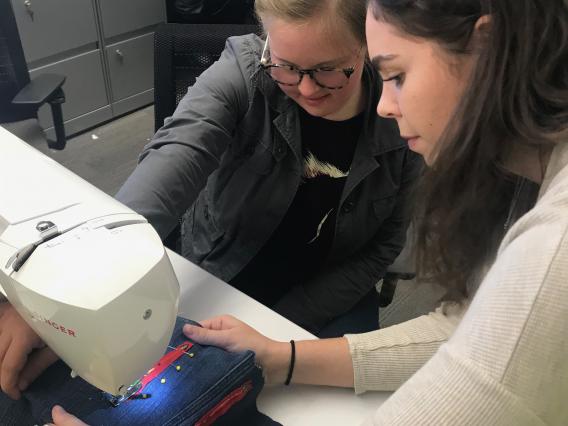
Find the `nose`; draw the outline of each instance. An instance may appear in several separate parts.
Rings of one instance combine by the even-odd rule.
[[[378,115],[384,118],[396,118],[401,116],[398,101],[396,90],[391,84],[383,84],[383,87],[380,99],[377,107],[377,111]]]
[[[312,97],[323,89],[317,85],[313,78],[308,74],[304,74],[302,79],[299,85],[298,84],[298,89],[301,95],[305,97]]]

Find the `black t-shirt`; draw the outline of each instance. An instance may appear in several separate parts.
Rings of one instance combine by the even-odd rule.
[[[310,115],[300,108],[300,116],[303,162],[303,172],[302,181],[291,205],[280,224],[260,251],[230,283],[269,307],[277,302],[292,286],[303,283],[319,270],[332,245],[335,228],[336,215],[344,185],[348,176],[357,142],[363,122],[363,113],[344,121],[333,121]]]

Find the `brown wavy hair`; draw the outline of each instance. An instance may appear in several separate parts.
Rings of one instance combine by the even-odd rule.
[[[503,217],[507,216],[511,175],[501,166],[508,155],[522,144],[536,146],[535,154],[543,145],[568,142],[568,0],[370,0],[370,7],[376,19],[390,23],[407,34],[434,41],[456,55],[469,54],[476,21],[487,14],[490,20],[469,85],[438,145],[435,161],[425,173],[418,189],[416,235],[418,270],[419,276],[433,280],[447,287],[449,297],[458,300],[468,296],[468,283],[493,256],[503,235]]]

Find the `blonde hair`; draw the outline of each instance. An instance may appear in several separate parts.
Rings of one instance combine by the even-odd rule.
[[[269,16],[281,19],[286,21],[303,23],[315,17],[327,18],[333,23],[342,22],[354,37],[363,44],[365,44],[365,21],[367,6],[367,0],[255,0],[255,11],[260,21]]]

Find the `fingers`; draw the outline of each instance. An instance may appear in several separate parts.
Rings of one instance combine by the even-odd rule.
[[[214,330],[186,324],[183,329],[184,334],[191,339],[197,343],[205,345],[209,345],[218,346],[223,348],[228,349],[228,343],[227,334],[228,330]]]
[[[0,302],[0,319],[12,308],[11,304],[9,302],[5,301],[6,302]]]
[[[10,397],[14,399],[20,399],[20,392],[17,386],[19,376],[27,361],[28,349],[21,341],[14,341],[13,339],[8,349],[2,362],[0,373],[0,384],[3,391]]]
[[[1,314],[0,329],[0,386],[7,395],[14,399],[19,399],[20,395],[20,391],[18,387],[20,374],[26,364],[29,354],[35,349],[39,349],[46,346],[43,342],[12,306],[9,305],[0,307]]]
[[[58,359],[58,357],[49,347],[44,347],[44,348],[37,350],[30,355],[20,375],[18,383],[18,389],[23,392],[37,377]]]
[[[74,416],[68,413],[60,406],[57,405],[52,408],[52,415],[54,426],[87,426],[86,424],[78,419]]]
[[[215,330],[222,330],[232,328],[236,326],[241,323],[241,322],[234,317],[229,315],[223,315],[204,320],[199,322],[203,328]]]
[[[2,374],[1,369],[1,365],[3,365],[3,361],[11,343],[11,336],[7,335],[5,333],[0,335],[0,385],[1,383],[1,378]]]

